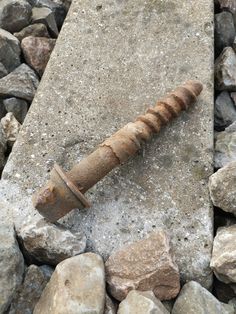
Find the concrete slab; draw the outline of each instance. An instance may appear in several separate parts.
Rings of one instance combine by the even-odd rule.
[[[207,181],[212,172],[213,124],[213,1],[209,0],[145,0],[102,0],[74,0],[20,135],[4,171],[0,187],[0,195],[13,203],[16,208],[15,219],[17,227],[33,217],[40,218],[31,206],[31,195],[47,178],[55,161],[68,170],[76,162],[80,160],[103,140],[139,114],[144,112],[148,105],[154,105],[157,99],[172,88],[191,78],[201,80],[205,87],[200,101],[145,147],[143,152],[127,164],[115,170],[87,194],[93,205],[90,209],[71,213],[63,221],[66,225],[83,231],[87,234],[89,248],[107,258],[110,253],[125,244],[143,237],[150,232],[163,227],[170,232],[177,263],[180,268],[183,282],[194,278],[208,288],[212,280],[209,265],[212,243],[212,209],[208,198]]]

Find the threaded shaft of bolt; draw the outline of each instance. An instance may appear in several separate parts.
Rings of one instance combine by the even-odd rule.
[[[149,140],[153,134],[158,133],[163,126],[179,115],[182,110],[185,110],[196,101],[197,97],[202,92],[202,84],[196,81],[189,81],[179,87],[157,103],[154,107],[148,109],[145,114],[138,117],[135,122],[129,123],[101,144],[95,151],[72,168],[67,174],[83,193],[85,192],[104,177],[108,173],[114,168],[120,164],[126,162],[128,158],[134,155],[140,148],[142,143]]]

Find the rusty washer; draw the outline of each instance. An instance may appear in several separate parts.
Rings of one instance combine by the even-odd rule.
[[[142,142],[149,140],[154,133],[158,133],[162,127],[174,118],[178,116],[182,110],[186,110],[189,106],[194,103],[201,92],[203,87],[201,83],[197,81],[189,81],[177,88],[163,99],[159,100],[155,106],[147,110],[145,114],[138,117],[135,122],[129,123],[109,138],[104,141],[96,150],[73,167],[70,171],[66,173],[57,165],[52,169],[50,179],[46,185],[37,193],[33,197],[33,204],[40,214],[53,223],[65,215],[73,209],[77,208],[81,209],[89,206],[89,203],[84,195],[84,193],[99,181],[115,167],[127,161],[129,157],[135,154],[141,147]]]

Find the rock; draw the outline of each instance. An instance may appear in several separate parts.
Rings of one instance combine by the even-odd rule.
[[[56,22],[58,29],[60,29],[65,19],[66,15],[67,12],[66,7],[61,1],[43,0],[37,0],[35,6],[38,7],[46,7],[50,9],[54,14]]]
[[[215,102],[214,115],[214,125],[216,130],[224,130],[224,128],[236,121],[236,108],[233,101],[230,96],[228,92],[224,91],[218,95]]]
[[[22,29],[20,32],[14,33],[14,36],[21,42],[23,38],[30,36],[39,37],[46,37],[48,38],[49,36],[47,28],[44,24],[39,24],[41,23],[37,24],[30,25]]]
[[[56,40],[54,39],[45,38],[41,37],[34,37],[30,36],[23,39],[21,45],[24,56],[27,64],[33,68],[40,76],[42,76],[45,69],[48,61],[50,57],[52,51],[55,45]]]
[[[24,100],[19,98],[11,97],[13,98],[8,98],[4,100],[3,99],[3,103],[7,112],[12,112],[14,116],[18,121],[21,125],[22,124],[24,120],[28,110],[28,103]]]
[[[5,161],[6,159],[5,155],[7,148],[7,141],[5,133],[1,124],[0,125],[0,170],[1,172],[5,165]]]
[[[228,163],[236,160],[236,144],[235,146],[236,140],[236,130],[233,129],[236,125],[232,124],[232,125],[225,129],[225,131],[220,133],[216,134],[215,149],[214,164],[216,169],[223,167],[228,164]]]
[[[55,225],[47,222],[43,219],[35,223],[23,226],[18,232],[19,239],[23,247],[27,257],[31,260],[43,263],[52,265],[56,265],[65,259],[80,254],[84,252],[86,247],[86,238],[78,232],[74,232],[66,229],[58,225]]]
[[[56,3],[63,4],[65,7],[68,12],[70,6],[72,2],[72,0],[51,0]]]
[[[39,83],[38,77],[37,76],[33,70],[25,64],[22,64],[12,72],[6,76],[1,79],[0,80],[0,96],[5,97],[12,97],[21,98],[30,102],[32,101]]]
[[[106,294],[105,301],[105,305],[104,314],[116,314],[117,312],[115,304],[113,302],[110,297]]]
[[[232,45],[234,41],[235,37],[235,31],[234,20],[232,14],[229,12],[222,12],[218,14],[215,14],[215,46],[217,55],[219,55],[224,48]]]
[[[35,265],[30,265],[26,271],[24,280],[13,299],[10,309],[9,314],[14,314],[33,313],[34,308],[40,297],[43,291],[53,272],[52,268],[46,265],[39,267]]]
[[[8,72],[3,64],[3,63],[0,62],[0,78],[1,78],[7,75],[8,73]]]
[[[220,208],[226,212],[233,213],[236,217],[236,192],[235,188],[236,174],[236,161],[234,161],[225,166],[221,169],[220,169],[210,177],[209,182],[209,188],[211,199],[214,205]]]
[[[58,35],[58,30],[54,14],[49,8],[42,7],[44,8],[33,8],[32,13],[33,11],[32,18],[32,24],[37,23],[42,23],[46,25],[49,31],[53,37],[57,37]]]
[[[155,296],[152,291],[148,291],[142,292],[133,290],[129,292],[125,300],[124,300],[120,303],[119,308],[117,314],[129,314],[127,313],[134,314],[155,314],[153,313],[160,314],[167,314],[169,313],[164,306]]]
[[[111,295],[118,300],[122,300],[126,297],[130,290],[152,290],[157,297],[161,300],[166,300],[174,298],[178,294],[180,287],[178,267],[173,260],[171,255],[170,248],[169,239],[165,231],[160,230],[160,231],[153,233],[146,239],[138,241],[123,248],[110,256],[106,263],[106,278]]]
[[[217,90],[221,90],[236,91],[236,56],[234,50],[230,47],[226,47],[223,51],[220,56],[216,59],[215,66],[215,86]]]
[[[236,249],[235,245],[236,241],[236,225],[231,225],[233,226],[219,228],[217,231],[216,237],[214,238],[213,247],[212,257],[210,265],[218,279],[225,283],[236,283]]]
[[[211,314],[218,314],[216,313],[225,314],[234,314],[233,306],[219,302],[209,291],[202,287],[199,283],[193,281],[189,281],[191,282],[185,284],[180,293],[175,303],[171,314],[188,314],[186,313],[200,314],[204,313]]]
[[[219,5],[220,3],[220,8],[226,10],[230,11],[233,15],[234,14],[236,13],[236,4],[235,0],[218,0]]]
[[[228,303],[228,304],[233,306],[235,312],[236,314],[236,298],[231,299]]]
[[[21,124],[17,121],[12,112],[8,112],[5,117],[1,119],[1,124],[6,137],[7,143],[10,147],[12,147],[16,140],[20,130],[21,126]]]
[[[20,48],[20,44],[17,38],[10,33],[2,29],[0,29],[0,61],[3,65],[5,68],[6,74],[9,72],[13,71],[15,68],[19,66],[21,62],[20,59],[21,50]]]
[[[234,298],[236,295],[234,289],[236,289],[232,286],[236,286],[235,284],[226,284],[221,281],[220,281],[216,278],[215,277],[214,284],[214,294],[219,301],[226,303],[228,303],[230,299]]]
[[[30,4],[25,0],[1,0],[0,5],[0,27],[12,33],[20,31],[20,30],[28,25],[29,25],[31,18],[32,12],[32,8]]]
[[[0,313],[5,313],[9,306],[12,300],[15,293],[22,281],[24,270],[24,260],[15,237],[15,234],[13,226],[11,222],[11,210],[10,206],[6,203],[1,201],[0,204],[1,209],[0,216],[1,221],[0,228],[0,267],[1,271],[0,280]]]
[[[35,306],[34,314],[49,314],[68,313],[73,314],[83,313],[104,314],[105,295],[105,281],[104,266],[102,258],[100,256],[93,253],[88,253],[70,258],[58,264],[36,307]]]
[[[7,112],[4,105],[3,101],[5,100],[1,99],[0,100],[0,119],[4,117],[6,117],[4,116],[8,113]]]

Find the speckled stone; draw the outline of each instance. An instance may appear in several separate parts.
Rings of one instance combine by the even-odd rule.
[[[149,233],[158,227],[170,230],[172,244],[183,282],[193,278],[209,288],[211,282],[211,272],[209,267],[212,244],[212,210],[209,200],[207,185],[208,179],[212,172],[213,124],[213,0],[155,1],[143,1],[139,0],[115,1],[104,0],[101,4],[94,0],[74,0],[69,11],[61,32],[17,142],[4,171],[0,186],[0,194],[18,206],[15,215],[16,229],[23,220],[39,219],[39,214],[33,209],[31,201],[33,192],[48,179],[49,172],[55,161],[67,169],[80,160],[107,137],[128,122],[133,120],[167,92],[188,79],[200,79],[204,85],[204,90],[197,104],[191,108],[156,137],[134,158],[111,173],[86,194],[93,207],[80,211],[76,210],[60,221],[68,226],[86,233],[88,240],[88,250],[99,252],[106,259],[110,254],[124,245],[145,237]]]

